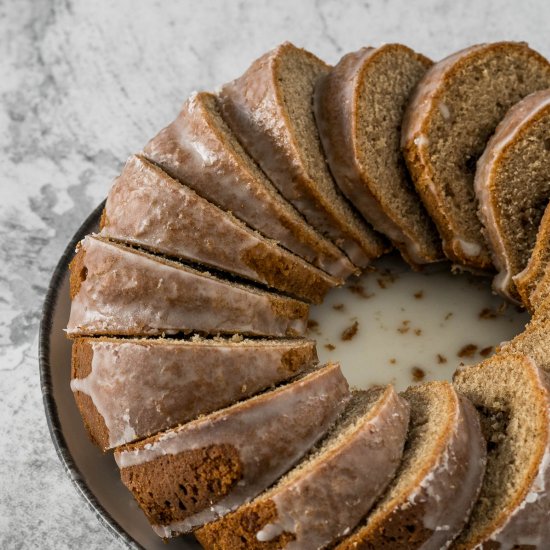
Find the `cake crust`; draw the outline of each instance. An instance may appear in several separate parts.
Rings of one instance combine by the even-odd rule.
[[[550,91],[544,90],[529,95],[510,109],[495,131],[477,164],[474,186],[479,204],[479,215],[484,227],[484,234],[491,250],[493,263],[498,272],[493,283],[493,289],[518,304],[522,303],[513,278],[526,267],[526,254],[530,255],[536,240],[536,231],[540,224],[543,212],[540,206],[541,199],[546,203],[550,191],[549,184],[543,185],[550,167],[550,155],[546,155],[545,142],[540,143],[540,136],[534,135],[542,119],[548,119],[550,112]],[[538,143],[540,151],[535,160],[538,165],[529,167],[529,176],[534,183],[524,181],[521,175],[509,164],[517,162],[518,148],[526,142]],[[514,226],[506,227],[511,223],[509,206],[512,201],[514,210],[525,217]],[[525,195],[518,195],[517,188],[525,188],[525,184],[538,187],[533,188]],[[525,250],[518,250],[520,238],[524,242]],[[541,179],[537,181],[532,171],[541,174]]]
[[[256,60],[242,76],[222,87],[220,96],[223,115],[244,146],[260,165],[280,192],[301,212],[309,223],[329,238],[359,267],[364,267],[388,249],[383,239],[364,223],[360,219],[338,191],[325,163],[313,117],[313,109],[304,114],[299,129],[297,119],[290,114],[290,107],[285,100],[282,87],[292,85],[282,77],[282,66],[288,58],[295,58],[308,70],[315,73],[312,80],[329,71],[329,66],[309,52],[298,48],[286,42]],[[305,135],[310,130],[314,136],[308,154],[299,142],[298,135]],[[306,159],[321,159],[315,168],[318,172],[314,174]],[[301,83],[297,86],[296,95],[305,91]],[[311,82],[311,101],[315,82]]]
[[[457,213],[453,205],[453,200],[459,200],[437,169],[431,158],[432,139],[431,128],[437,128],[446,134],[445,140],[450,140],[446,126],[453,121],[453,128],[460,113],[451,113],[445,101],[447,96],[469,73],[467,69],[473,64],[494,56],[516,58],[536,64],[539,72],[535,78],[538,85],[529,86],[517,83],[517,97],[505,101],[501,98],[492,102],[500,109],[497,116],[488,116],[492,122],[491,127],[485,128],[481,146],[471,150],[473,157],[461,159],[463,163],[460,190],[468,204],[475,204],[473,185],[473,165],[501,118],[512,105],[531,92],[550,86],[550,65],[546,59],[523,43],[500,42],[489,44],[481,44],[464,49],[448,57],[432,66],[418,85],[405,114],[402,132],[402,145],[405,158],[414,183],[442,237],[444,251],[450,260],[467,269],[492,271],[492,263],[488,247],[481,234],[481,224],[476,215],[477,206]],[[486,90],[477,91],[490,98]]]
[[[349,398],[348,385],[337,364],[329,364],[289,384],[158,435],[117,449],[115,456],[123,481],[133,494],[157,533],[165,538],[194,529],[219,518],[261,492],[289,469],[319,440],[339,414]],[[197,487],[197,469],[204,483]],[[191,462],[199,466],[186,467]]]
[[[129,339],[97,337],[74,339],[72,351],[71,389],[91,439],[104,451],[173,427],[232,404],[295,376],[318,363],[315,344],[312,340],[236,340],[227,338],[178,340],[168,339]]]
[[[481,485],[485,464],[485,447],[476,411],[468,400],[458,395],[448,382],[432,382],[423,386],[444,402],[439,407],[441,415],[437,420],[440,424],[433,434],[434,440],[427,442],[425,454],[415,471],[405,470],[406,461],[396,475],[394,482],[362,526],[337,546],[338,550],[390,548],[394,550],[407,550],[411,548],[423,548],[438,549],[447,547],[458,534],[466,522],[470,511],[477,497]],[[415,401],[411,400],[411,434],[415,429]],[[415,387],[402,394],[410,400],[414,395]],[[440,529],[443,524],[447,529]]]
[[[309,225],[290,203],[286,201],[244,150],[220,116],[217,97],[207,92],[200,92],[192,95],[184,104],[176,119],[149,141],[143,152],[145,157],[159,166],[171,176],[194,190],[203,197],[236,217],[266,237],[272,239],[312,264],[339,279],[344,279],[358,270],[337,247]]]
[[[249,335],[284,336],[302,336],[305,332],[309,307],[305,303],[251,287],[234,284],[175,262],[111,242],[99,236],[88,236],[80,244],[76,255],[71,264],[71,310],[67,331],[68,336],[91,335],[111,335],[144,336],[197,332],[213,334],[238,333]]]
[[[284,548],[288,545],[295,548],[325,548],[333,544],[360,521],[389,482],[399,464],[406,436],[409,416],[407,402],[398,396],[392,386],[370,390],[376,396],[371,408],[356,419],[352,429],[342,429],[337,424],[329,441],[311,459],[307,459],[278,484],[250,504],[246,504],[217,522],[205,526],[195,534],[205,548],[221,550],[259,550],[267,548]],[[367,392],[359,392],[350,400],[352,406]]]
[[[392,136],[364,135],[367,131],[361,128],[362,113],[367,104],[374,105],[376,99],[363,92],[367,80],[376,81],[379,64],[392,57],[406,59],[420,74],[432,65],[432,61],[400,44],[389,44],[376,48],[364,48],[344,56],[335,67],[318,81],[315,92],[315,113],[323,145],[331,170],[340,189],[375,229],[388,236],[409,264],[414,268],[443,259],[439,236],[420,199],[414,190],[400,152],[400,131],[395,129],[395,144],[391,141]],[[395,199],[377,179],[372,163],[368,162],[362,149],[366,142],[374,148],[375,139],[384,139],[384,148],[396,148],[402,164],[397,163],[395,176],[399,183],[399,191],[408,202],[408,214],[415,217],[415,222],[406,220],[399,211]],[[385,99],[389,96],[394,101],[407,100],[409,93],[401,99],[402,89],[395,90],[393,82],[387,84]],[[399,116],[400,120],[407,103],[403,103]]]
[[[143,247],[155,253],[183,259],[249,279],[310,303],[320,303],[328,291],[343,282],[334,278],[250,229],[231,215],[201,197],[191,189],[173,179],[158,168],[140,156],[132,156],[111,188],[107,200],[100,233],[104,237]]]

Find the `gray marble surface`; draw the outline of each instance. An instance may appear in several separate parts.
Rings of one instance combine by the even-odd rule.
[[[0,442],[0,549],[118,548],[119,544],[83,504],[60,466],[47,430],[40,393],[37,360],[37,333],[42,303],[51,272],[67,241],[91,209],[101,200],[125,159],[175,115],[181,102],[193,89],[212,89],[243,71],[258,54],[287,39],[306,47],[333,63],[344,53],[362,46],[394,41],[404,42],[436,59],[471,43],[504,39],[524,40],[549,56],[548,26],[550,6],[547,2],[486,1],[336,0],[235,1],[129,0],[0,0],[0,418],[3,427]]]

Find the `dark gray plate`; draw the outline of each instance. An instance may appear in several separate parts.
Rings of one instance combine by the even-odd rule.
[[[166,550],[173,548],[192,550],[200,547],[192,537],[180,537],[165,544],[151,529],[131,495],[120,480],[118,470],[112,454],[102,454],[88,439],[69,386],[71,345],[63,330],[66,326],[70,310],[68,265],[74,255],[75,246],[86,234],[96,231],[104,202],[90,214],[69,243],[52,276],[44,305],[40,327],[39,356],[41,386],[49,429],[57,452],[66,472],[83,498],[106,527],[131,548],[140,548]]]

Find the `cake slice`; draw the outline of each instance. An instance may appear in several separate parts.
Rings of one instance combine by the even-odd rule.
[[[547,206],[540,222],[534,246],[526,266],[522,271],[513,277],[514,284],[517,291],[521,298],[523,304],[529,311],[534,312],[533,305],[531,301],[531,295],[543,277],[548,268],[550,261],[550,206]]]
[[[349,398],[348,385],[337,364],[329,364],[276,389],[147,439],[118,449],[115,454],[123,482],[132,492],[157,534],[165,538],[195,529],[228,513],[261,492],[292,467],[327,431],[344,407]]]
[[[408,100],[416,84],[432,64],[429,59],[400,44],[389,44],[376,48],[363,48],[356,52],[345,55],[333,69],[318,80],[315,91],[315,113],[322,143],[332,173],[340,189],[376,230],[386,235],[408,263],[415,267],[444,259],[439,234],[421,201],[408,174],[400,147],[401,123]]]
[[[91,439],[104,451],[192,420],[200,415],[209,413],[251,396],[296,375],[318,363],[315,342],[302,339],[281,339],[259,340],[218,338],[206,339],[196,336],[189,340],[163,339],[134,339],[110,337],[78,338],[74,340],[72,350],[71,389]]]
[[[270,336],[301,336],[306,330],[308,307],[305,303],[247,286],[221,279],[183,264],[152,255],[142,251],[114,243],[97,236],[87,236],[80,244],[70,266],[71,276],[70,286],[72,302],[67,334],[72,337],[80,335],[115,335],[138,336],[199,332],[212,334],[235,333]]]
[[[343,282],[334,278],[248,228],[229,213],[223,211],[139,156],[132,156],[110,190],[102,219],[100,236],[139,246],[154,252],[194,262],[249,279],[311,303],[320,303],[328,291]]]
[[[509,341],[501,344],[498,350],[510,354],[519,354],[527,356],[534,361],[537,367],[545,371],[550,375],[550,319],[547,315],[535,314],[526,327],[526,329]]]
[[[542,312],[548,313],[548,305],[549,307],[548,298],[550,295],[550,269],[545,269],[530,296],[530,306],[535,316]]]
[[[419,83],[408,106],[403,123],[402,144],[406,161],[416,187],[441,234],[445,253],[457,265],[473,270],[492,270],[492,262],[487,244],[482,234],[482,226],[477,214],[478,206],[473,187],[476,164],[497,125],[512,106],[530,93],[550,87],[550,63],[524,43],[501,42],[473,46],[452,55],[432,66]]]
[[[503,352],[478,365],[462,369],[455,374],[454,385],[472,401],[480,414],[483,432],[488,442],[487,467],[479,499],[472,512],[469,522],[453,546],[458,550],[478,548],[547,548],[550,540],[550,493],[548,489],[550,482],[550,388],[546,373],[538,369],[534,361],[526,356],[510,354]]]
[[[244,147],[260,166],[285,198],[301,212],[309,223],[334,242],[358,267],[364,267],[372,260],[379,257],[387,248],[380,236],[361,220],[337,188],[326,164],[313,114],[313,92],[318,78],[326,74],[331,68],[311,53],[286,42],[255,61],[241,77],[223,86],[220,92],[222,114]]]
[[[193,189],[207,200],[233,215],[266,237],[279,242],[282,246],[335,277],[343,280],[357,269],[336,246],[312,228],[289,202],[285,200],[257,165],[244,150],[220,115],[218,101],[214,95],[206,92],[200,92],[192,95],[185,103],[177,118],[159,133],[146,145],[143,154],[173,177]]]
[[[355,392],[345,411],[335,424],[326,438],[301,462],[275,485],[254,500],[214,523],[209,524],[197,531],[196,536],[204,548],[220,550],[253,550],[267,548],[304,548],[309,549],[326,548],[348,532],[364,517],[377,497],[389,482],[399,464],[407,432],[409,414],[407,402],[398,396],[392,387]]]
[[[468,400],[457,394],[449,382],[431,382],[409,388],[401,395],[409,402],[411,418],[409,432],[401,465],[393,482],[361,526],[338,546],[338,550],[390,548],[394,550],[408,550],[412,548],[439,549],[446,548],[462,529],[477,498],[484,472],[486,452],[476,411]]]
[[[510,109],[495,131],[477,165],[474,187],[479,203],[479,215],[484,227],[484,234],[491,250],[493,262],[498,272],[493,283],[494,290],[517,303],[522,303],[513,278],[525,268],[535,245],[539,226],[550,197],[550,90],[542,90],[529,95]]]

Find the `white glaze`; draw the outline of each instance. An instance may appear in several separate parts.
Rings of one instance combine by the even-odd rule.
[[[501,550],[511,550],[518,545],[526,545],[538,550],[547,550],[550,539],[550,523],[548,519],[550,515],[550,385],[547,377],[542,370],[538,369],[533,359],[527,358],[533,369],[537,372],[540,385],[544,390],[546,398],[547,418],[546,432],[539,437],[546,437],[546,444],[543,455],[539,464],[537,474],[532,483],[522,502],[507,519],[505,523],[486,540],[498,542]]]
[[[279,67],[285,55],[303,55],[306,60],[308,55],[289,43],[285,42],[256,60],[241,77],[223,86],[220,95],[225,118],[247,150],[255,159],[284,197],[300,211],[309,223],[331,239],[340,249],[344,250],[355,265],[364,268],[373,258],[373,249],[379,249],[377,256],[382,252],[382,244],[366,225],[361,228],[362,223],[337,192],[328,193],[312,179],[299,143],[295,136],[296,131],[291,121],[282,97]],[[329,171],[323,167],[325,186],[336,186]],[[355,219],[357,223],[350,223]]]
[[[512,251],[508,250],[501,232],[501,214],[499,210],[499,198],[491,194],[491,186],[496,174],[497,167],[514,143],[538,115],[550,105],[550,91],[539,91],[528,96],[511,108],[496,129],[478,163],[474,183],[474,187],[479,205],[479,216],[485,228],[485,233],[492,252],[493,262],[498,271],[497,275],[494,280],[494,290],[519,304],[520,302],[514,292],[512,277],[518,274],[512,270],[510,255]]]
[[[141,157],[132,156],[110,190],[105,209],[105,224],[100,235],[141,246],[155,252],[189,260],[248,278],[309,301],[319,301],[322,291],[338,285],[337,280],[293,254],[249,229],[235,218],[198,195],[191,189],[173,179]],[[275,278],[268,276],[263,266],[277,266],[279,275]],[[302,284],[297,284],[289,277],[285,277],[283,273],[289,273]]]
[[[183,265],[158,261],[155,257],[127,248],[123,248],[93,236],[88,236],[80,243],[85,252],[85,265],[87,269],[87,278],[82,282],[78,293],[72,300],[70,317],[67,331],[69,335],[88,334],[132,334],[149,335],[172,334],[184,331],[201,331],[213,333],[233,332],[279,336],[304,334],[306,318],[287,319],[285,314],[279,315],[273,307],[274,295],[241,285],[231,284]],[[276,297],[280,304],[302,304],[288,298]]]
[[[174,534],[188,531],[195,527],[214,520],[254,497],[282,475],[320,438],[342,409],[349,397],[349,389],[338,365],[331,365],[312,374],[295,383],[285,386],[254,399],[217,412],[175,429],[163,433],[152,441],[142,444],[134,450],[123,450],[115,453],[115,458],[120,468],[125,468],[146,463],[168,454],[176,454],[213,445],[229,444],[237,450],[243,471],[243,477],[230,493],[212,507],[172,524],[154,526],[155,531],[161,536],[168,537]],[[260,464],[269,458],[270,467],[258,470]]]
[[[211,95],[202,92],[193,94],[186,102],[177,118],[148,143],[144,150],[144,155],[205,198],[225,211],[231,212],[238,218],[267,237],[276,240],[283,246],[336,277],[345,278],[356,269],[338,248],[307,224],[296,210],[284,200],[276,189],[260,170],[248,165],[219,132],[216,121],[209,111],[207,100]]]
[[[341,446],[331,450],[321,463],[315,461],[286,486],[279,487],[271,497],[277,511],[278,523],[285,532],[293,534],[295,538],[285,546],[285,550],[309,550],[325,548],[329,543],[351,531],[365,515],[393,475],[398,466],[406,437],[409,416],[407,403],[390,388],[382,398],[384,402],[377,415],[362,419],[349,437]]]
[[[386,235],[402,252],[407,261],[416,266],[442,260],[442,252],[425,238],[430,228],[435,232],[426,212],[419,202],[415,192],[402,180],[399,193],[412,205],[406,219],[393,202],[374,178],[376,173],[369,171],[369,164],[362,163],[361,149],[364,145],[360,132],[360,101],[368,103],[375,100],[362,92],[365,79],[373,79],[370,75],[371,67],[385,56],[397,56],[395,44],[378,48],[364,48],[343,57],[332,71],[317,81],[314,97],[314,109],[322,143],[332,173],[339,187],[350,201],[373,226],[377,230]],[[402,50],[400,56],[413,56],[415,52],[406,52]],[[377,151],[373,143],[366,146],[371,151]],[[408,217],[416,219],[415,223],[409,223]]]
[[[248,340],[238,343],[226,339],[191,341],[102,340],[88,339],[87,343],[92,349],[91,372],[84,378],[72,378],[70,389],[87,394],[105,422],[108,432],[108,448],[112,448],[174,426],[233,403],[281,381],[312,365],[315,358],[311,343],[298,340],[280,341],[268,341],[260,345]],[[293,350],[303,349],[306,362],[291,372],[284,364],[284,356]]]

